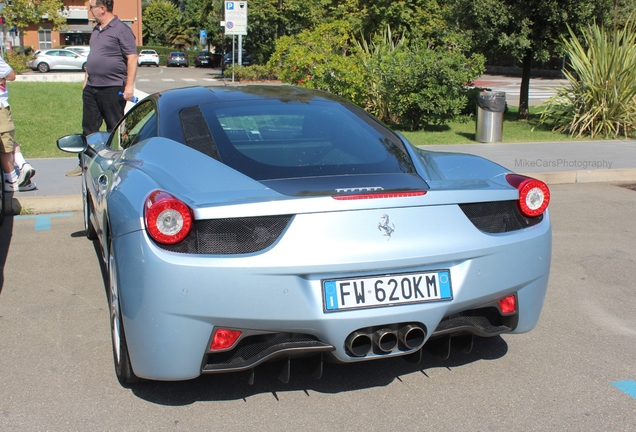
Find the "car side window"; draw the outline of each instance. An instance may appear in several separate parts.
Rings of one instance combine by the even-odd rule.
[[[140,103],[129,112],[120,123],[111,137],[110,147],[115,150],[126,149],[135,144],[145,139],[157,136],[156,108],[153,100],[149,100]]]

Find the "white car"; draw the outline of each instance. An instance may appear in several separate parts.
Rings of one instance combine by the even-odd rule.
[[[70,70],[85,71],[87,58],[72,51],[64,49],[51,49],[47,50],[39,50],[34,54],[34,58],[29,62],[29,67],[33,70],[38,70],[42,73],[46,73],[52,70]]]
[[[90,52],[90,46],[69,46],[64,49],[66,49],[72,51],[85,57],[89,57],[88,56]]]
[[[138,66],[146,65],[150,65],[159,66],[159,56],[155,50],[150,50],[146,49],[139,52],[137,63],[138,61]]]

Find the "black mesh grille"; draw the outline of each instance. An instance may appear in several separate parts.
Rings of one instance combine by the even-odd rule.
[[[282,216],[272,216],[200,220],[195,221],[192,229],[188,236],[180,243],[173,245],[157,244],[162,248],[174,252],[198,254],[242,254],[260,251],[272,245],[278,238],[291,220],[291,216],[286,215]]]
[[[520,213],[517,200],[503,201],[462,204],[459,206],[465,214],[475,226],[480,230],[487,233],[503,233],[523,229],[540,223],[543,219],[543,215],[532,218],[526,217]]]

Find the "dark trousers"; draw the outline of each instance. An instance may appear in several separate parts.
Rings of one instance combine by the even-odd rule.
[[[82,126],[84,135],[88,135],[99,131],[103,121],[105,121],[108,132],[112,131],[123,116],[126,103],[126,100],[118,93],[124,90],[124,86],[98,87],[93,87],[86,85],[83,90],[83,115]]]

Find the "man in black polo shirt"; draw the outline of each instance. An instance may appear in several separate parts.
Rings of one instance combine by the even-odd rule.
[[[92,0],[89,7],[97,23],[93,30],[90,41],[90,51],[87,61],[86,74],[83,91],[83,115],[82,126],[84,136],[99,131],[104,120],[109,132],[113,129],[124,114],[126,101],[132,100],[137,69],[137,50],[135,37],[130,27],[122,22],[113,13],[114,0]],[[66,172],[67,176],[77,176],[81,174],[81,167],[79,166],[73,170]]]

